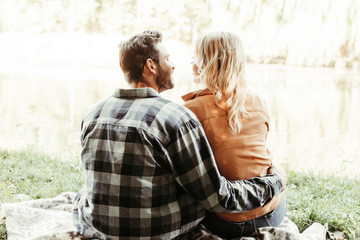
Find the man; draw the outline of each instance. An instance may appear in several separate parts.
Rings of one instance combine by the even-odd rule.
[[[85,185],[76,198],[73,213],[75,225],[81,234],[88,238],[109,239],[138,238],[170,239],[175,238],[195,228],[205,216],[206,210],[219,212],[246,211],[263,205],[282,190],[282,181],[275,173],[265,177],[231,182],[220,176],[215,164],[214,158],[200,123],[192,113],[184,107],[161,98],[159,93],[174,87],[172,73],[175,68],[169,59],[169,54],[161,42],[162,38],[160,33],[155,31],[147,31],[131,38],[120,45],[120,64],[126,80],[132,89],[117,89],[112,96],[92,107],[85,116],[82,123],[82,159],[85,170]]]

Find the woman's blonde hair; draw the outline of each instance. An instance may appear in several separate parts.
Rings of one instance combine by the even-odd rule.
[[[229,131],[235,135],[239,133],[241,129],[241,116],[246,113],[245,104],[247,86],[244,75],[246,62],[241,41],[237,35],[227,32],[214,32],[203,35],[196,41],[194,62],[197,66],[199,75],[195,77],[215,94],[215,102],[219,107],[221,101],[224,100],[226,109],[228,112]]]

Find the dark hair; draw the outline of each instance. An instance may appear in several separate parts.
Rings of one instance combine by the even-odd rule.
[[[145,63],[148,58],[152,59],[155,63],[159,64],[159,51],[156,47],[157,44],[162,41],[162,34],[158,31],[152,31],[148,30],[140,34],[135,35],[128,40],[120,43],[119,48],[119,58],[120,66],[125,75],[126,80],[129,82],[138,82],[142,80],[142,76],[143,70]]]

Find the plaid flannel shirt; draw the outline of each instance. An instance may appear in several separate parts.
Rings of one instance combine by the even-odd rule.
[[[85,116],[82,123],[82,151],[81,156],[85,171],[85,186],[76,196],[73,212],[74,224],[82,235],[89,238],[108,239],[171,239],[189,231],[200,223],[206,214],[206,210],[224,212],[249,210],[260,206],[281,191],[282,183],[279,177],[274,174],[261,178],[255,178],[248,180],[228,181],[220,175],[216,167],[214,158],[200,123],[192,112],[182,106],[164,99],[154,90],[149,87],[139,89],[118,89],[114,95],[91,108]]]

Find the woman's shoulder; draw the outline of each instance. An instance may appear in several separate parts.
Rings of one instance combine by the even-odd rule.
[[[247,91],[247,92],[245,104],[247,111],[267,111],[267,104],[264,98],[259,95],[256,93],[250,90]]]
[[[185,102],[196,99],[197,98],[205,96],[213,95],[213,94],[209,89],[205,88],[206,89],[202,89],[190,92],[182,96],[182,98]]]
[[[197,116],[200,121],[210,118],[219,116],[226,115],[226,111],[215,104],[214,97],[213,93],[209,90],[207,89],[204,89],[193,92],[192,92],[183,96],[183,100],[185,101],[184,106],[191,110]]]
[[[211,98],[211,101],[214,97],[213,93],[208,89],[200,89],[202,90],[197,90],[189,93],[183,96],[182,95],[182,99],[186,102],[184,102],[184,106],[190,108],[198,107],[208,103]]]

